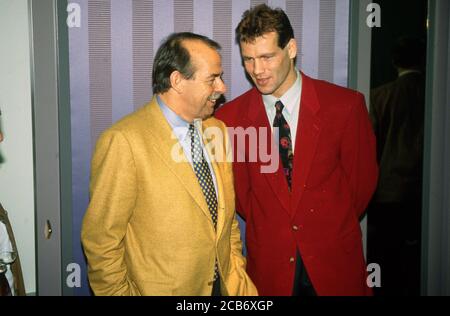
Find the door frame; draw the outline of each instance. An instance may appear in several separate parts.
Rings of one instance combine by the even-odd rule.
[[[35,200],[36,232],[36,283],[37,295],[43,296],[50,295],[71,295],[71,289],[67,288],[64,278],[65,268],[72,260],[71,178],[70,103],[69,76],[68,33],[66,22],[66,17],[67,0],[44,0],[36,1],[28,0],[30,25],[31,87],[33,115]]]

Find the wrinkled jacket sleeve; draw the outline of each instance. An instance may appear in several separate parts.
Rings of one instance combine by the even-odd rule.
[[[139,295],[138,291],[129,280],[125,260],[125,251],[124,240],[128,223],[134,208],[137,193],[136,172],[130,145],[124,135],[119,131],[109,130],[102,135],[97,143],[91,166],[90,193],[90,203],[83,220],[81,238],[84,249],[88,262],[88,275],[91,287],[96,295]]]
[[[378,175],[378,167],[376,159],[376,141],[365,103],[363,94],[359,94],[353,105],[348,118],[341,145],[341,162],[346,175],[347,181],[351,188],[353,205],[358,217],[362,215],[372,196],[376,186]]]

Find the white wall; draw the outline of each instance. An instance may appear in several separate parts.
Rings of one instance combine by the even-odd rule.
[[[34,293],[36,289],[35,256],[35,235],[33,157],[31,88],[30,79],[30,50],[28,4],[28,0],[0,0],[0,108],[2,112],[0,127],[4,133],[5,139],[0,145],[0,154],[3,158],[3,162],[0,162],[0,201],[8,212],[12,224],[20,255],[27,293]]]

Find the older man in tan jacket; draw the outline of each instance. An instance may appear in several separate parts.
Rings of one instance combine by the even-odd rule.
[[[155,57],[153,79],[153,90],[155,95],[151,102],[114,125],[100,137],[92,160],[91,199],[82,227],[82,240],[89,265],[88,273],[91,286],[96,295],[257,295],[256,289],[245,271],[245,260],[241,252],[240,234],[236,218],[232,171],[230,162],[215,160],[209,143],[208,130],[218,132],[226,138],[225,124],[211,117],[217,99],[225,92],[226,88],[221,78],[222,70],[218,44],[205,37],[190,33],[172,34],[163,44]],[[189,157],[195,153],[200,155],[201,163]],[[225,152],[225,140],[215,150]]]

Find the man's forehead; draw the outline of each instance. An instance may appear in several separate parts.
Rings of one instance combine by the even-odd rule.
[[[209,77],[214,77],[221,76],[223,72],[223,70],[220,62],[218,63],[216,63],[208,64],[206,68],[204,68],[205,74]]]
[[[208,45],[201,43],[204,45],[199,45],[195,44],[194,46],[188,46],[186,47],[192,60],[218,59],[217,58],[220,60],[220,55],[217,50],[208,46]]]
[[[216,76],[221,74],[223,70],[222,69],[221,59],[220,55],[216,52],[216,55],[206,54],[195,54],[191,55],[191,62],[195,67],[197,73],[202,73],[207,76]]]
[[[280,50],[279,46],[278,46],[277,42],[273,42],[265,40],[261,40],[253,43],[245,43],[241,44],[241,54],[245,56],[250,55],[262,55],[275,53]]]
[[[273,42],[277,43],[278,39],[278,33],[274,31],[270,31],[254,37],[250,38],[245,38],[245,40],[241,40],[240,45],[245,44],[250,45],[254,45],[260,42]]]

